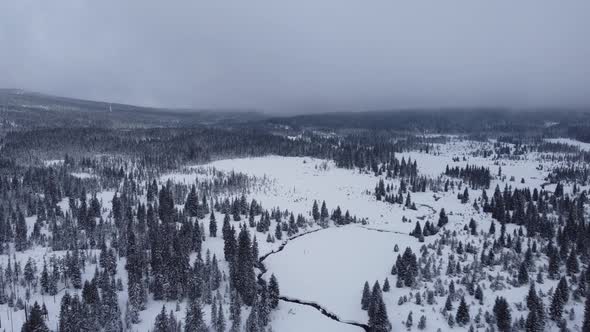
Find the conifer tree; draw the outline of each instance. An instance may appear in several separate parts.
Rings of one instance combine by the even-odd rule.
[[[418,327],[419,330],[424,330],[426,327],[426,316],[424,315],[423,314],[420,318],[419,322],[417,327]]]
[[[236,288],[240,294],[242,301],[247,305],[252,306],[256,297],[256,280],[254,270],[254,266],[255,262],[253,262],[251,241],[248,229],[244,227],[242,227],[238,236],[238,248],[235,263],[235,272],[233,280]]]
[[[411,328],[413,325],[413,318],[412,311],[410,311],[406,320],[406,321],[405,325],[407,329],[411,329]]]
[[[390,285],[388,279],[389,278],[385,278],[385,280],[383,286],[383,292],[389,292],[390,290]]]
[[[363,292],[362,291],[361,306],[362,310],[368,310],[371,300],[371,292],[370,287],[367,281],[366,281],[364,285]]]
[[[448,218],[447,216],[444,208],[443,208],[440,210],[438,223],[437,225],[439,228],[445,226],[448,222]]]
[[[549,315],[552,320],[558,322],[560,321],[562,317],[563,309],[565,302],[564,294],[562,294],[562,289],[559,287],[557,287],[553,295],[551,303],[549,309]]]
[[[320,217],[320,213],[318,205],[317,200],[314,200],[313,206],[312,209],[312,216],[313,218],[316,223],[319,221]]]
[[[568,275],[572,275],[580,272],[579,267],[579,265],[575,250],[576,249],[572,248],[566,262],[566,267]]]
[[[47,268],[47,264],[45,260],[45,258],[43,264],[43,269],[41,275],[41,281],[40,279],[41,289],[42,293],[49,293],[50,281],[48,272]]]
[[[196,299],[191,301],[187,306],[185,319],[184,332],[208,332],[208,328],[204,321],[203,316],[202,308],[200,303],[198,299]]]
[[[496,324],[500,332],[509,332],[511,328],[512,320],[510,311],[508,303],[505,298],[501,297],[497,297],[494,304],[493,311],[496,318]]]
[[[375,282],[372,292],[368,312],[369,320],[368,324],[371,330],[375,332],[386,332],[391,331],[391,324],[388,318],[387,310],[385,304],[383,300],[381,289],[379,283]]]
[[[18,216],[16,220],[15,231],[15,251],[24,251],[27,247],[27,227],[24,214],[23,214],[19,207],[18,212]]]
[[[33,307],[32,305],[31,311],[27,320],[23,325],[21,329],[22,332],[48,332],[50,331],[44,321],[42,311],[38,303],[34,301]]]
[[[528,294],[526,300],[529,311],[535,311],[535,318],[534,322],[536,322],[537,327],[538,331],[543,331],[545,324],[545,311],[542,300],[539,297],[535,289],[535,284],[533,281],[530,286]]]
[[[70,307],[71,297],[67,291],[63,296],[61,300],[60,306],[59,323],[59,330],[65,332],[72,331],[73,326],[71,326],[71,322],[72,318]]]
[[[277,240],[281,240],[282,238],[282,234],[281,223],[277,223],[276,225],[275,232],[275,237]]]
[[[455,325],[455,319],[453,314],[452,313],[448,315],[447,324],[448,322],[449,327],[453,328]]]
[[[321,207],[320,215],[320,219],[323,225],[325,226],[327,221],[329,217],[329,213],[327,208],[326,205],[325,201],[323,201]]]
[[[236,290],[232,290],[230,297],[230,319],[232,322],[230,329],[231,332],[239,332],[241,325],[241,302],[239,294]]]
[[[115,289],[114,280],[111,282],[106,282],[102,289],[102,321],[105,332],[116,332],[122,330],[121,311],[118,302],[118,298]]]
[[[215,216],[213,212],[211,212],[210,217],[209,227],[209,231],[210,237],[216,237],[217,233],[217,224],[215,218]],[[225,223],[224,224],[225,226]],[[225,237],[225,234],[224,235]]]
[[[461,198],[461,203],[465,204],[465,203],[469,202],[469,195],[468,188],[466,187],[463,194]]]
[[[548,252],[549,259],[548,270],[548,278],[555,280],[559,278],[559,256],[556,251],[557,250],[552,250]]]
[[[520,264],[518,276],[518,281],[519,285],[523,285],[529,282],[529,277],[526,265],[524,262]]]
[[[452,309],[452,302],[451,295],[449,295],[446,300],[444,308],[445,311],[451,311]]]
[[[225,260],[229,262],[233,262],[234,260],[237,249],[237,241],[235,235],[235,230],[233,227],[226,230],[228,231],[223,233],[224,239],[224,254]],[[225,226],[225,221],[224,223],[224,228]]]
[[[224,241],[227,238],[231,229],[230,223],[230,219],[229,214],[225,213],[222,228],[222,234]],[[213,214],[213,210],[211,213]]]
[[[261,332],[263,331],[259,324],[258,310],[258,306],[257,305],[253,305],[245,324],[245,332]]]
[[[526,331],[529,332],[542,332],[542,330],[539,330],[539,325],[537,321],[537,312],[534,310],[530,310],[528,314],[527,315],[526,324],[525,322]]]
[[[217,298],[215,295],[211,304],[210,310],[210,320],[211,324],[210,324],[214,329],[216,328],[217,318],[218,309],[217,306]]]
[[[466,303],[464,297],[462,297],[456,314],[456,321],[460,326],[464,326],[468,324],[470,320],[469,309],[469,308]]]
[[[31,257],[29,257],[26,264],[25,263],[24,274],[24,279],[27,285],[29,288],[31,284],[35,278],[35,271],[34,262]]]
[[[217,319],[215,324],[215,328],[217,332],[224,332],[226,324],[223,310],[222,301],[219,302],[219,303],[217,315]]]
[[[561,294],[562,299],[563,297],[564,303],[567,303],[569,300],[569,289],[566,277],[562,277],[559,282],[557,286],[556,291],[559,291]]]
[[[278,307],[280,294],[279,285],[277,279],[273,273],[270,278],[268,289],[268,293],[269,305],[271,309],[274,309]]]
[[[128,227],[127,250],[127,260],[126,267],[128,275],[128,293],[131,310],[136,313],[144,309],[145,307],[145,302],[147,297],[142,278],[145,269],[143,256],[137,243],[135,234],[130,224]],[[132,321],[134,324],[139,322],[138,315],[134,313]]]
[[[271,310],[269,302],[268,288],[264,279],[262,279],[258,285],[259,293],[259,297],[256,302],[259,322],[259,327],[263,328],[268,325],[269,320],[270,310]]]

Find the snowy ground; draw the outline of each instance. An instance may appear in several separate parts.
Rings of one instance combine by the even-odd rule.
[[[421,244],[410,236],[386,232],[371,230],[355,225],[350,225],[345,227],[330,228],[305,236],[293,241],[281,252],[270,256],[266,261],[267,268],[274,273],[280,281],[284,295],[319,303],[344,319],[366,322],[366,313],[360,310],[360,296],[364,282],[369,280],[371,284],[377,279],[383,285],[384,277],[388,276],[395,259],[394,247],[397,243],[402,249],[410,245],[416,253]],[[390,283],[395,280],[390,278]]]
[[[272,323],[273,331],[282,332],[320,331],[357,332],[362,330],[357,327],[335,321],[325,317],[313,308],[307,306],[281,301],[279,309],[273,312],[272,317]]]
[[[310,158],[290,158],[269,156],[261,158],[250,158],[216,161],[206,166],[226,171],[234,170],[258,177],[269,177],[271,185],[251,189],[249,196],[261,201],[266,208],[276,206],[299,212],[309,212],[314,199],[325,199],[329,210],[339,206],[360,218],[366,218],[369,223],[365,228],[359,225],[331,228],[301,237],[290,242],[283,251],[269,256],[265,263],[268,269],[267,275],[275,273],[281,283],[282,295],[319,303],[345,320],[352,320],[365,323],[367,318],[366,313],[360,309],[360,300],[363,283],[368,280],[370,284],[377,280],[382,283],[387,276],[392,286],[396,279],[389,273],[398,253],[393,252],[394,245],[398,244],[401,252],[408,245],[417,254],[422,244],[408,234],[416,223],[401,223],[403,215],[415,221],[418,216],[435,222],[441,207],[447,209],[451,223],[446,227],[460,232],[473,216],[478,222],[480,229],[488,230],[491,220],[489,216],[475,212],[470,204],[461,205],[456,196],[458,192],[438,193],[435,200],[432,192],[412,194],[412,198],[419,208],[415,211],[378,201],[371,194],[378,179],[372,174],[364,174],[357,171],[336,168],[332,162]],[[503,189],[505,185],[515,188],[540,188],[553,164],[539,161],[534,153],[527,155],[518,160],[494,160],[490,158],[474,157],[470,154],[483,143],[456,141],[441,147],[436,154],[413,152],[399,155],[417,161],[420,173],[433,177],[439,176],[447,165],[454,166],[476,165],[489,167],[494,176],[501,166],[503,176],[493,180],[488,193],[490,198],[496,185]],[[413,311],[415,324],[422,314],[428,317],[428,331],[435,331],[440,327],[447,327],[445,318],[437,311],[444,303],[444,298],[437,298],[435,307],[418,306],[410,303],[400,307],[397,302],[399,296],[411,294],[412,290],[392,288],[391,292],[384,295],[394,330],[406,329],[403,324],[409,312]],[[486,290],[490,298],[500,295],[515,301],[522,301],[528,287],[510,288],[492,293]],[[471,313],[474,317],[479,308],[490,311],[493,303],[485,302],[482,306],[471,302]],[[283,319],[286,304],[291,311],[292,304],[281,302],[277,324],[287,324]],[[546,294],[555,284],[547,281],[540,289]],[[481,190],[470,192],[473,198],[481,197]],[[461,161],[453,162],[452,157],[461,157]],[[433,241],[434,237],[426,239],[426,244]],[[509,224],[508,232],[515,228]],[[390,231],[380,232],[368,228]],[[550,191],[553,186],[544,186]]]
[[[325,200],[329,211],[339,206],[344,211],[349,210],[351,214],[361,218],[365,218],[369,223],[387,225],[392,230],[403,232],[411,232],[410,225],[401,223],[402,215],[414,219],[419,216],[431,213],[429,209],[406,210],[396,205],[386,204],[376,200],[372,193],[378,180],[374,175],[361,173],[357,171],[338,168],[330,161],[311,158],[269,156],[261,158],[248,158],[216,161],[208,165],[218,169],[228,171],[234,170],[253,176],[270,178],[269,185],[253,189],[249,196],[256,199],[266,208],[278,207],[301,213],[309,214],[314,200]]]
[[[266,156],[268,157],[221,160],[162,176],[160,182],[171,180],[182,183],[194,183],[195,179],[207,179],[213,169],[225,172],[240,172],[259,179],[247,194],[248,199],[256,199],[266,209],[278,207],[309,216],[314,199],[325,200],[330,211],[340,206],[342,210],[367,220],[369,225],[363,226],[358,224],[328,228],[302,236],[289,242],[283,250],[269,256],[265,261],[267,279],[272,272],[278,277],[282,295],[319,303],[343,319],[366,323],[368,314],[360,308],[361,291],[365,280],[371,284],[377,280],[382,283],[387,276],[393,289],[384,296],[394,331],[405,329],[403,322],[412,310],[415,325],[422,314],[428,317],[427,331],[449,328],[439,310],[444,304],[444,298],[437,298],[435,307],[421,306],[410,303],[398,306],[398,297],[417,291],[406,288],[394,288],[396,278],[389,273],[396,257],[408,246],[418,255],[421,247],[435,241],[438,236],[428,237],[423,244],[407,234],[414,228],[416,220],[436,222],[440,209],[444,207],[449,215],[450,222],[447,228],[459,232],[459,239],[478,245],[481,240],[460,232],[473,216],[481,230],[487,230],[491,222],[490,216],[475,212],[470,204],[460,204],[456,195],[460,191],[413,193],[412,198],[417,207],[417,211],[376,200],[372,193],[378,180],[374,175],[352,170],[336,168],[333,162],[314,158]],[[497,174],[500,166],[504,176],[493,180],[487,193],[490,198],[496,185],[503,186],[540,188],[552,164],[539,161],[533,153],[518,160],[497,160],[472,156],[471,152],[487,143],[453,140],[449,144],[441,145],[432,153],[409,152],[397,156],[417,161],[420,174],[436,177],[442,174],[447,164],[451,166],[479,165],[489,167],[493,175]],[[311,307],[281,301],[278,311],[273,312],[272,324],[274,331],[360,331],[360,328],[331,320]],[[522,301],[528,288],[520,287],[494,292],[486,290],[487,298],[483,306],[470,302],[472,318],[479,308],[491,311],[492,301],[498,294],[514,301]],[[142,323],[133,327],[136,331],[146,331],[152,327],[154,318],[164,303],[152,301],[141,315]],[[220,268],[227,272],[227,263],[223,261],[223,239],[208,237],[202,246],[220,259]],[[16,256],[24,267],[26,255],[33,257],[41,270],[43,258],[48,253],[38,248]],[[24,311],[8,313],[6,305],[0,305],[0,317],[13,320],[14,326],[20,328]],[[263,234],[256,233],[261,255],[277,249],[280,243],[267,243]],[[49,327],[55,327],[61,292],[54,302],[58,304],[49,306],[50,314]],[[103,192],[98,194],[103,206],[110,208],[113,192]],[[548,281],[540,287],[546,294],[554,284]],[[470,191],[472,200],[481,196],[481,189]],[[120,274],[125,282],[124,259],[119,264]],[[572,327],[581,321],[582,311],[576,311],[577,318]],[[184,318],[184,304],[180,304],[181,311],[174,314]],[[590,144],[577,142],[579,147],[590,150]],[[31,217],[26,220],[31,231],[35,218]],[[33,300],[49,302],[53,300],[33,296]],[[60,205],[64,212],[69,206],[65,199]],[[126,298],[120,298],[120,307],[124,311]],[[167,310],[174,309],[176,303],[167,303]],[[7,256],[3,255],[0,263],[6,266]],[[210,309],[205,305],[204,312],[207,319]],[[219,223],[224,219],[220,213],[216,217]],[[402,223],[403,216],[413,221]],[[94,273],[92,265],[85,273]],[[512,232],[515,228],[510,224],[507,231]],[[393,252],[397,243],[400,253]],[[453,157],[459,157],[461,161],[454,162]],[[513,319],[520,314],[514,310]],[[80,173],[79,177],[92,176]],[[577,141],[567,140],[569,145]],[[248,313],[242,312],[243,320]]]

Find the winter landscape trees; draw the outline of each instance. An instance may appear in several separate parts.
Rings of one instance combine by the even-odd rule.
[[[0,310],[9,314],[7,319],[23,331],[282,331],[298,330],[296,322],[332,320],[340,329],[368,329],[372,331],[453,329],[515,331],[584,330],[588,326],[589,252],[588,198],[588,153],[578,148],[528,137],[507,137],[488,132],[493,141],[471,137],[419,136],[369,130],[322,132],[300,129],[269,129],[263,126],[241,131],[228,127],[204,129],[171,128],[118,130],[99,128],[15,131],[4,136],[0,168]],[[55,159],[40,159],[22,149],[35,150],[37,144]]]

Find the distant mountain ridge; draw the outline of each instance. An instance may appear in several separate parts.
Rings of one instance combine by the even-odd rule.
[[[260,120],[266,118],[263,113],[251,110],[209,110],[158,108],[80,99],[58,96],[18,89],[6,89],[0,89],[0,128],[9,129],[36,127],[88,127],[93,126],[118,128],[123,127],[184,127],[232,123],[239,123],[247,121]]]
[[[532,110],[515,110],[496,108],[458,108],[441,110],[427,109],[395,110],[355,112],[340,112],[305,114],[286,117],[274,117],[263,121],[267,124],[273,126],[287,127],[295,130],[305,128],[312,128],[329,130],[350,129],[391,130],[416,134],[425,133],[441,133],[478,134],[487,132],[504,133],[532,134],[537,135],[542,133],[553,135],[559,133],[565,135],[575,127],[590,128],[590,112],[585,110],[548,109]],[[551,122],[551,126],[546,125]]]

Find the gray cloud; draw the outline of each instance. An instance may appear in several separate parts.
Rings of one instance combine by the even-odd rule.
[[[590,105],[590,1],[508,0],[480,1],[474,0],[416,1],[377,0],[373,1],[325,0],[278,1],[274,0],[224,1],[179,0],[175,1],[105,0],[6,0],[0,2],[0,87],[17,87],[62,95],[156,106],[211,108],[256,108],[271,111],[293,111],[297,112],[415,107],[498,106],[528,107],[561,105],[570,106]]]

